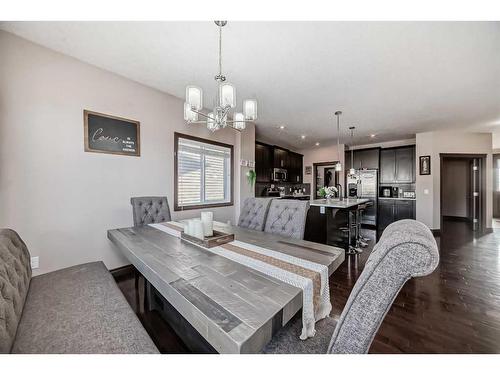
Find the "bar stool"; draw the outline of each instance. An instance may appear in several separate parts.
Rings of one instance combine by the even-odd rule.
[[[354,255],[358,254],[363,251],[359,248],[357,239],[358,237],[358,229],[357,231],[358,223],[358,217],[356,209],[349,209],[347,213],[348,217],[348,223],[347,227],[340,227],[339,230],[346,234],[348,239],[348,245],[346,251],[346,255]],[[352,236],[354,230],[355,247],[352,244]]]
[[[371,240],[370,239],[362,235],[362,219],[364,211],[366,210],[371,203],[372,202],[367,202],[367,203],[359,205],[357,211],[358,218],[357,223],[358,224],[357,231],[357,247],[363,247],[363,248],[368,246],[367,241]]]

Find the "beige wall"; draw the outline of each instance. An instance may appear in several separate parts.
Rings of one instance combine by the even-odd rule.
[[[187,126],[184,122],[182,100],[55,52],[4,32],[0,32],[0,227],[12,227],[25,239],[32,254],[40,256],[40,269],[34,273],[42,273],[83,262],[103,260],[110,269],[126,264],[126,260],[106,238],[106,229],[132,226],[130,196],[166,195],[173,208],[174,130],[235,145],[235,193],[251,194],[240,173],[239,159],[253,159],[254,127],[241,134],[229,129],[211,133],[200,125]],[[84,108],[141,121],[141,158],[83,152],[83,112]],[[235,207],[213,208],[216,220],[234,220],[237,215]],[[172,211],[174,219],[199,215],[197,211],[176,212]],[[239,194],[235,194],[235,205],[239,207]]]
[[[416,136],[416,186],[417,192],[416,215],[416,219],[424,223],[432,229],[440,229],[440,153],[468,153],[487,154],[486,171],[486,226],[491,228],[492,214],[492,133],[467,133],[455,131],[440,131],[438,132],[432,132],[418,133]],[[418,172],[419,170],[419,156],[431,155],[431,175],[420,176]]]
[[[305,166],[313,166],[313,163],[326,162],[337,161],[338,159],[337,145],[329,145],[327,146],[315,146],[311,148],[303,149],[296,151],[304,155],[304,159],[303,164],[304,168],[304,172],[303,183],[311,183],[311,196],[314,196],[313,174],[309,175],[305,175]],[[344,144],[340,144],[340,161],[343,167],[345,166],[344,161]],[[340,178],[340,183],[344,189],[344,178]],[[344,176],[344,172],[342,172],[342,176]],[[313,172],[314,174],[314,167]]]

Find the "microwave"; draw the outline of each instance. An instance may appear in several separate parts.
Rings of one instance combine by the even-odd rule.
[[[385,198],[393,198],[398,197],[399,193],[399,189],[398,187],[386,186],[381,186],[379,196]]]
[[[278,168],[274,168],[273,173],[273,181],[276,182],[283,182],[287,180],[287,171],[286,169]]]

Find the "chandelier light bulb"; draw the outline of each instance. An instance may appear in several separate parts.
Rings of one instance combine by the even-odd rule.
[[[199,111],[202,109],[203,105],[203,96],[202,89],[196,86],[187,86],[186,89],[186,102],[190,107],[195,109],[195,110]]]
[[[243,113],[235,113],[233,117],[233,127],[238,130],[242,130],[246,128],[245,119],[245,117]]]

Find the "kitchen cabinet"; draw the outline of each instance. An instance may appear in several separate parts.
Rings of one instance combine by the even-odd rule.
[[[274,168],[282,168],[286,169],[288,164],[288,151],[284,149],[278,147],[274,147]]]
[[[394,149],[382,149],[380,153],[380,184],[393,183],[395,182],[395,174],[396,154]]]
[[[415,145],[395,148],[383,149],[380,152],[380,184],[403,183],[415,183]]]
[[[411,183],[415,182],[415,147],[404,147],[402,148],[397,148],[396,151],[395,177],[396,182],[401,183]]]
[[[368,149],[354,150],[353,155],[353,164],[355,169],[379,169],[379,160],[380,148],[372,148]],[[345,160],[346,170],[349,170],[351,167],[351,152],[346,150],[345,155]]]
[[[288,161],[287,165],[288,177],[288,181],[294,183],[302,183],[303,177],[303,155],[293,152],[288,152]]]
[[[273,156],[274,150],[272,146],[256,142],[255,147],[255,162],[256,182],[261,182],[268,183],[272,181],[273,163]]]
[[[395,205],[395,220],[393,221],[397,221],[405,219],[415,219],[415,201],[413,200],[396,200]]]
[[[296,183],[303,183],[303,155],[296,153],[280,147],[259,142],[255,142],[255,158],[256,164],[255,168],[256,174],[256,182],[261,182],[265,183],[272,182],[273,168],[287,169],[287,182]]]
[[[407,219],[415,219],[416,211],[416,200],[410,200],[386,198],[379,198],[378,202],[377,233],[379,237],[387,226],[392,223],[400,220]]]

